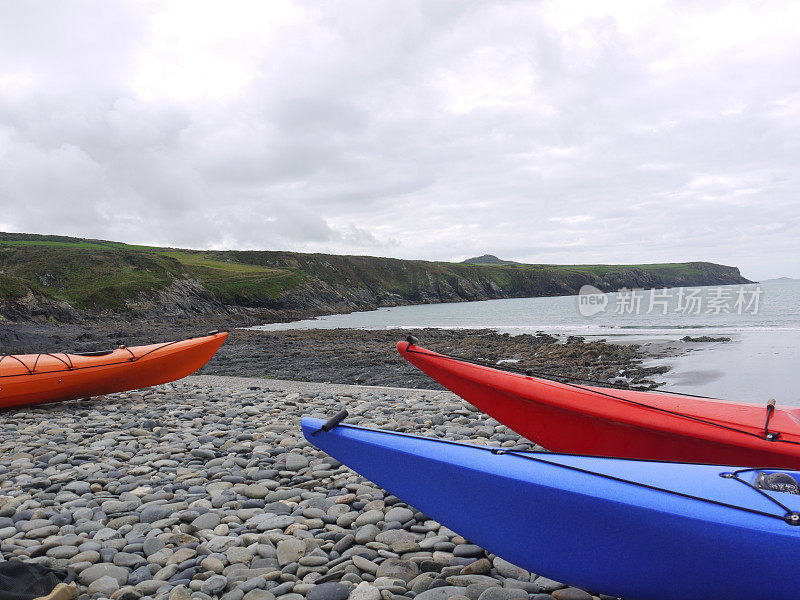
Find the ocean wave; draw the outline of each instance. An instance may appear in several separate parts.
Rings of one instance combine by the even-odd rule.
[[[662,326],[658,325],[644,326],[571,325],[551,325],[547,324],[527,325],[505,325],[491,324],[469,325],[434,324],[418,325],[397,325],[393,324],[380,327],[368,327],[362,329],[375,330],[411,330],[434,329],[467,330],[491,330],[503,333],[517,332],[522,333],[550,332],[559,333],[580,333],[588,335],[639,335],[647,333],[684,335],[693,331],[705,333],[729,333],[733,334],[744,333],[751,331],[767,332],[771,331],[792,332],[800,332],[800,327],[788,326],[742,326],[738,327],[726,326]]]

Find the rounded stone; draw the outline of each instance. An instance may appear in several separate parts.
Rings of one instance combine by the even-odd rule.
[[[386,513],[385,517],[385,521],[388,522],[397,521],[395,522],[405,523],[413,519],[414,512],[407,508],[401,507],[393,507]]]
[[[481,593],[478,600],[528,600],[529,594],[525,590],[518,588],[506,588],[494,586],[488,588]]]
[[[261,589],[255,589],[248,592],[243,596],[243,600],[275,600],[274,594],[269,591]]]
[[[127,583],[132,586],[135,586],[140,583],[148,580],[152,579],[152,574],[149,567],[146,564],[134,570],[129,577]]]
[[[565,588],[568,586],[565,584],[549,578],[539,576],[541,577],[536,578],[535,582],[538,587],[540,592],[549,593],[551,594],[555,591],[559,589]]]
[[[354,522],[356,527],[360,527],[363,525],[372,524],[374,525],[384,520],[384,515],[382,511],[375,509],[360,513]]]
[[[381,533],[380,529],[375,524],[368,524],[358,528],[355,533],[355,543],[362,545],[375,541],[377,535]]]
[[[350,592],[349,587],[343,584],[334,582],[329,582],[317,585],[311,588],[306,595],[306,600],[347,600]]]
[[[409,531],[401,529],[391,529],[380,533],[376,536],[375,541],[390,545],[402,541],[409,541],[416,542],[416,536]]]
[[[307,458],[301,454],[294,452],[289,452],[286,457],[286,469],[292,471],[297,471],[302,469],[308,466],[309,462],[308,458]]]
[[[235,546],[228,549],[226,553],[226,556],[230,564],[241,563],[249,563],[253,558],[253,553],[249,548]]]
[[[84,562],[97,563],[100,559],[100,553],[94,550],[86,550],[74,555],[69,562],[70,564],[75,563]]]
[[[213,575],[202,583],[200,591],[211,596],[217,595],[226,588],[228,581],[226,577],[222,575]]]
[[[52,557],[56,559],[71,559],[79,554],[79,549],[74,546],[58,546],[47,551],[47,555]]]
[[[140,513],[140,521],[144,523],[154,523],[167,517],[169,513],[167,509],[159,505],[152,505],[144,508]]]
[[[255,499],[264,499],[269,494],[270,490],[267,486],[262,483],[257,484],[252,484],[245,487],[242,493],[248,498]]]
[[[192,521],[190,524],[198,530],[212,530],[220,524],[221,520],[220,516],[213,512],[208,512],[199,516]]]
[[[143,546],[143,550],[144,554],[148,557],[165,548],[165,542],[160,539],[156,537],[149,537],[144,541]]]
[[[461,575],[484,574],[490,572],[492,567],[492,563],[486,558],[483,558],[473,562],[466,566],[461,570]]]
[[[352,558],[353,563],[357,568],[363,572],[369,573],[375,575],[378,571],[378,565],[375,563],[359,555],[353,555]]]
[[[456,546],[453,551],[454,556],[459,557],[483,557],[485,554],[484,550],[479,546],[472,544],[461,544]]]
[[[349,600],[380,600],[380,590],[368,582],[363,581],[349,594]]]
[[[447,600],[452,597],[459,596],[464,594],[465,588],[453,586],[443,586],[430,589],[419,594],[415,598],[415,600]]]
[[[296,562],[305,554],[305,544],[302,540],[295,538],[288,538],[278,542],[277,547],[277,557],[279,566],[283,567],[291,563]]]
[[[165,565],[179,565],[197,556],[197,551],[191,548],[185,547],[181,547],[172,554],[166,561]]]
[[[132,586],[128,585],[123,587],[119,589],[111,595],[111,600],[138,600],[143,595]]]
[[[100,563],[91,566],[83,570],[80,574],[79,579],[84,585],[88,585],[104,576],[109,576],[116,580],[119,587],[126,584],[130,573],[127,569],[119,566],[107,563]]]
[[[201,564],[201,568],[207,571],[210,571],[217,574],[221,574],[225,568],[225,564],[219,558],[212,556],[208,556],[202,560]]]
[[[105,575],[93,581],[88,587],[88,593],[91,595],[98,594],[103,597],[110,598],[112,594],[120,588],[119,582],[113,577]]]
[[[529,580],[530,576],[529,572],[499,557],[495,557],[492,564],[499,574],[504,577],[508,578],[524,580]]]
[[[137,554],[124,552],[118,552],[113,558],[114,565],[125,567],[136,567],[141,563],[145,562],[145,558]]]
[[[592,600],[592,595],[585,591],[578,588],[568,587],[551,592],[552,597],[558,600]]]
[[[137,501],[127,501],[109,500],[102,503],[101,508],[108,515],[115,515],[129,512],[135,510],[141,504]]]
[[[379,565],[375,574],[378,577],[388,577],[400,579],[407,583],[416,577],[420,572],[418,565],[413,562],[396,558],[388,558]]]

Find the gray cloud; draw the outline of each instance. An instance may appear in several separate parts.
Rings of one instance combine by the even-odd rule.
[[[518,2],[370,2],[365,0],[326,4],[311,2],[158,3],[36,2],[0,4],[0,229],[65,234],[200,248],[275,248],[450,260],[490,252],[515,260],[565,263],[707,260],[740,265],[748,276],[800,275],[795,259],[800,249],[800,203],[796,202],[800,84],[800,43],[793,30],[794,3],[636,4],[609,14],[598,3]]]

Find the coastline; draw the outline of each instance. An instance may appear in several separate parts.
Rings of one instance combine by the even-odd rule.
[[[245,329],[232,329],[228,338],[216,355],[198,374],[226,375],[378,386],[421,388],[439,388],[438,384],[401,358],[395,348],[396,342],[405,339],[410,330],[374,330],[352,329],[294,330],[270,332]],[[682,350],[679,345],[657,342],[642,344],[588,341],[576,335],[564,341],[543,333],[516,335],[501,334],[488,329],[450,330],[429,328],[412,330],[421,345],[433,350],[495,362],[502,360],[518,361],[515,366],[561,375],[653,388],[665,368],[657,362]],[[104,350],[121,344],[134,345],[190,337],[208,331],[207,323],[197,322],[190,325],[167,326],[143,324],[134,328],[120,324],[95,328],[91,333],[77,326],[5,325],[0,327],[0,353],[19,353]]]
[[[394,329],[290,329],[276,332],[231,327],[228,340],[199,374],[255,377],[289,380],[379,386],[441,389],[437,383],[399,357],[394,344],[412,333],[423,347],[469,358],[518,361],[515,366],[588,379],[709,396],[729,400],[760,404],[773,397],[782,405],[800,405],[800,398],[792,392],[791,374],[800,358],[800,330],[735,329],[654,331],[615,331],[572,337],[557,329],[521,334],[500,333],[488,328],[439,329],[423,328]],[[226,323],[199,319],[169,324],[146,322],[133,326],[123,323],[100,323],[92,330],[73,324],[0,323],[0,354],[106,350],[120,344],[137,345],[202,335],[213,326],[224,328]],[[703,335],[731,337],[730,342],[685,342],[680,339],[687,335],[697,337]]]

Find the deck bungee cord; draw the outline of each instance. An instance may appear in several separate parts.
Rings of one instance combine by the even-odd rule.
[[[739,477],[740,474],[748,472],[757,472],[764,476],[763,472],[756,468],[747,468],[730,472],[719,473],[721,477],[737,481],[747,486],[760,494],[786,511],[784,520],[791,525],[800,526],[800,513],[791,510],[782,503],[768,494],[765,493],[764,489],[745,480]],[[774,473],[774,475],[784,475],[790,478],[793,484],[793,490],[787,493],[798,494],[796,480],[788,474],[782,473]]]
[[[103,367],[125,364],[138,361],[153,353],[178,343],[196,338],[187,338],[187,340],[176,340],[159,344],[138,356],[133,353],[125,344],[111,351],[76,353],[37,353],[32,367],[19,358],[20,355],[0,355],[0,366],[6,359],[15,361],[23,366],[29,376],[44,373],[53,373],[82,370]],[[113,354],[114,350],[124,350],[131,356],[123,360],[80,366],[74,366],[71,356],[95,357]],[[41,357],[50,357],[63,363],[65,368],[61,369],[35,372]],[[0,378],[11,377],[17,377],[26,373],[0,375]],[[218,334],[218,330],[209,331],[208,336]]]
[[[553,453],[530,450],[507,450],[440,438],[434,438],[385,430],[379,430],[342,423],[349,415],[346,410],[342,410],[324,423],[312,436],[322,432],[329,432],[338,427],[366,431],[377,431],[382,434],[399,437],[422,439],[427,441],[488,452],[497,456],[507,455],[555,467],[560,468],[675,496],[779,520],[792,526],[800,526],[800,513],[794,511],[759,488],[740,478],[739,474],[747,472],[760,471],[759,469],[740,469],[732,472],[722,471],[718,475],[726,479],[731,479],[744,484],[768,499],[785,512],[781,515],[728,503],[628,479],[575,466],[563,464],[543,457]],[[626,458],[616,458],[623,461],[669,463],[669,461],[642,461]],[[592,458],[598,458],[587,455],[559,453],[568,456],[586,456]],[[706,465],[704,463],[683,463],[688,464]]]
[[[478,359],[470,359],[442,353],[434,353],[415,349],[418,340],[413,336],[408,336],[406,352],[436,359],[444,359],[478,366],[547,380],[585,392],[615,400],[651,410],[753,437],[764,441],[789,444],[800,445],[800,442],[781,438],[779,432],[769,432],[769,422],[775,410],[775,402],[773,398],[767,403],[764,429],[764,435],[762,435],[681,412],[655,406],[579,384],[570,382],[575,381],[605,386],[609,389],[631,390],[632,388],[565,375],[544,372],[493,363]],[[709,400],[716,400],[716,398],[667,390],[637,390]],[[561,378],[568,381],[556,381]]]
[[[130,358],[123,360],[83,366],[76,366],[72,363],[71,356],[80,356],[80,354],[71,354],[65,353],[61,356],[48,353],[41,353],[37,354],[33,366],[30,367],[16,355],[0,355],[0,363],[5,359],[13,359],[20,363],[27,371],[27,375],[34,375],[42,373],[56,373],[64,371],[74,371],[109,366],[124,364],[137,361],[154,352],[176,343],[177,341],[164,343],[137,357],[126,347],[122,346],[117,349],[125,350],[130,354]],[[40,358],[44,356],[49,356],[63,363],[66,368],[46,371],[36,371]],[[9,377],[16,377],[22,374],[12,374],[0,375],[0,378]]]

